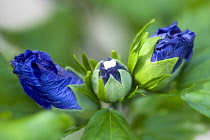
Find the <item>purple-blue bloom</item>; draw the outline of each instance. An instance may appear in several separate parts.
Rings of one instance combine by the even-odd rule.
[[[120,74],[118,70],[120,69],[125,70],[127,71],[123,65],[121,65],[113,59],[109,58],[107,58],[107,59],[100,63],[100,67],[99,68],[100,72],[99,73],[101,78],[103,79],[104,83],[105,84],[106,84],[110,77],[111,74],[115,79],[121,83],[121,78]]]
[[[72,72],[66,70],[53,62],[48,53],[35,50],[34,51],[28,50],[25,51],[25,52],[17,56],[15,56],[13,61],[10,61],[12,66],[14,67],[13,73],[17,75],[24,90],[28,95],[40,105],[44,108],[49,109],[53,106],[60,109],[81,109],[81,107],[79,106],[75,96],[71,89],[67,85],[74,84],[82,84],[84,83],[82,79]]]
[[[188,62],[189,61],[193,53],[194,39],[196,35],[195,33],[187,29],[183,31],[181,31],[179,27],[176,25],[179,23],[175,22],[170,25],[170,26],[162,28],[160,28],[151,36],[149,37],[159,37],[163,38],[159,40],[156,45],[151,59],[151,62],[154,62],[170,58],[179,57],[179,58],[175,66],[174,67],[173,72],[179,67],[183,60],[184,58],[185,62]]]

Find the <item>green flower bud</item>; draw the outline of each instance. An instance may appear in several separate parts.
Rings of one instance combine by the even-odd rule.
[[[132,79],[130,74],[122,63],[118,60],[117,60],[109,58],[105,60],[98,63],[93,73],[92,80],[93,89],[99,99],[105,102],[115,102],[122,101],[127,94],[128,94],[131,89],[132,83]]]

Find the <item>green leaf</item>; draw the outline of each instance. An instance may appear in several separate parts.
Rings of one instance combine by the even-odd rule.
[[[210,68],[210,60],[204,60],[204,61],[199,64],[198,64],[194,67],[189,70],[184,72],[180,77],[182,77],[179,82],[180,83],[180,87],[185,87],[191,85],[195,83],[199,83],[203,82],[210,81],[210,76],[209,72]]]
[[[200,113],[210,118],[210,95],[209,91],[201,90],[197,90],[199,91],[192,91],[188,93],[184,94],[181,96],[183,100],[187,102],[191,107]]]
[[[129,104],[128,114],[127,118],[137,135],[139,135],[141,139],[146,140],[193,140],[194,136],[204,131],[208,128],[204,125],[203,125],[201,121],[204,117],[190,108],[179,96],[172,96],[170,97],[158,95],[149,95],[145,97],[140,97],[135,100],[132,100]],[[206,123],[207,126],[210,123]]]
[[[39,140],[37,139],[43,140],[48,139],[53,140],[57,140],[62,138],[65,130],[66,129],[70,127],[75,123],[73,121],[68,115],[64,114],[57,114],[50,111],[44,111],[31,116],[15,120],[3,122],[0,122],[1,127],[0,128],[0,139],[5,140]]]
[[[191,107],[200,113],[208,117],[210,117],[210,112],[209,114],[210,106],[209,101],[208,101],[210,97],[210,77],[209,73],[210,65],[210,59],[209,55],[210,51],[209,47],[204,47],[202,48],[198,47],[200,48],[195,48],[193,57],[192,58],[180,75],[177,84],[178,82],[178,88],[184,88],[195,83],[195,85],[193,89],[189,92],[185,94],[181,95],[181,98]]]
[[[190,85],[190,86],[183,89],[177,89],[174,91],[167,93],[157,93],[162,95],[165,96],[175,96],[179,95],[179,96],[183,94],[185,94],[189,92],[193,89],[196,84],[194,84]]]
[[[137,138],[133,131],[131,129],[126,121],[123,117],[119,112],[115,110],[101,109],[95,113],[88,123],[88,124],[81,139],[82,140],[105,140],[134,140]]]
[[[200,85],[195,85],[199,87],[200,88],[195,88],[195,89],[185,94],[183,94],[182,93],[181,98],[187,103],[194,109],[200,113],[210,118],[210,101],[209,103],[210,97],[210,91],[209,93],[210,85],[210,81],[204,83],[200,83]]]

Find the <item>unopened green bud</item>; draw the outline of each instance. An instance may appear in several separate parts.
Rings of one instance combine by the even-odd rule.
[[[92,80],[93,89],[99,99],[105,102],[115,102],[122,101],[127,94],[128,94],[131,89],[132,83],[132,79],[130,74],[127,70],[126,67],[118,60],[109,58],[103,61],[102,61],[98,64],[97,65],[93,73]]]

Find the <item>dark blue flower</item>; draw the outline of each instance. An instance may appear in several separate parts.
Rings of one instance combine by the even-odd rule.
[[[173,72],[179,67],[183,60],[184,58],[185,62],[188,62],[189,61],[193,53],[194,39],[196,35],[195,33],[187,29],[185,31],[181,31],[179,27],[176,25],[179,23],[175,22],[169,26],[164,28],[160,28],[151,36],[149,37],[154,37],[158,36],[162,38],[162,39],[159,40],[156,45],[151,59],[151,62],[154,62],[170,58],[179,57],[179,58],[175,66],[174,67]]]
[[[74,72],[67,71],[63,68],[53,62],[49,55],[45,52],[41,52],[36,50],[32,51],[30,50],[26,50],[25,52],[17,56],[15,56],[13,61],[10,61],[12,66],[14,67],[13,73],[17,75],[20,81],[25,92],[34,100],[40,105],[44,108],[50,109],[52,105],[53,106],[60,109],[81,109],[81,108],[78,104],[74,94],[70,88],[69,89],[68,85],[73,84],[84,84],[83,80],[73,73]]]
[[[100,72],[99,73],[101,78],[103,79],[104,83],[105,84],[106,84],[111,75],[118,81],[121,83],[121,78],[120,74],[118,70],[120,69],[125,70],[127,71],[123,65],[121,65],[113,59],[109,58],[107,58],[107,59],[100,63],[100,67],[99,68]]]

